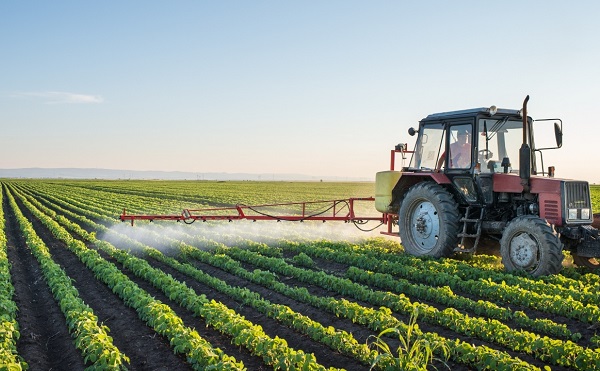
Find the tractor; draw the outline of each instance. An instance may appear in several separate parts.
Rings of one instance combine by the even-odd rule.
[[[593,215],[588,182],[554,178],[554,167],[544,168],[542,151],[561,148],[562,144],[562,121],[558,119],[534,120],[527,115],[528,95],[521,109],[479,108],[432,114],[421,120],[417,129],[411,128],[407,132],[412,136],[417,135],[415,149],[408,152],[406,144],[399,144],[393,152],[411,155],[410,163],[399,171],[393,169],[393,156],[391,170],[377,173],[375,203],[376,209],[388,216],[389,226],[397,224],[401,242],[407,253],[415,256],[448,257],[456,253],[475,253],[480,245],[492,243],[499,251],[506,271],[526,271],[533,276],[556,274],[562,269],[563,250],[569,251],[576,265],[596,269],[600,266],[600,233],[595,227],[600,220],[600,215]],[[553,126],[556,146],[537,148],[534,139],[534,128]]]

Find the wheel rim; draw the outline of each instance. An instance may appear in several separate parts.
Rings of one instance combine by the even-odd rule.
[[[520,233],[513,237],[510,242],[509,249],[509,255],[512,262],[518,269],[522,269],[530,271],[534,269],[539,263],[539,244],[532,236],[527,233]]]
[[[432,250],[436,245],[439,237],[440,223],[438,213],[434,205],[428,201],[423,201],[416,204],[415,205],[410,214],[410,228],[412,237],[415,243],[415,247],[422,253],[426,253]]]
[[[572,253],[573,261],[576,265],[593,269],[597,269],[600,268],[600,263],[597,258],[593,257],[582,257],[576,254],[577,253]]]

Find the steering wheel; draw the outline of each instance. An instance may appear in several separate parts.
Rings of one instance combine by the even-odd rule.
[[[484,150],[479,150],[478,153],[480,157],[488,160],[492,158],[493,157],[493,153],[490,150],[486,149],[482,149]]]

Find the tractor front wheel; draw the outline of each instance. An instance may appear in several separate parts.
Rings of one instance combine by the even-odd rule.
[[[422,182],[412,186],[406,194],[402,201],[398,215],[399,233],[403,247],[407,253],[416,256],[448,257],[453,254],[458,242],[458,223],[459,217],[457,204],[450,193],[440,185],[430,182]]]
[[[537,216],[528,215],[519,217],[511,221],[504,231],[500,243],[500,250],[504,266],[507,271],[523,270],[534,276],[550,275],[558,273],[562,268],[562,262],[563,258],[562,249],[562,245],[558,237],[548,223]]]

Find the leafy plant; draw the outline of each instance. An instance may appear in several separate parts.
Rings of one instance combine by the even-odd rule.
[[[377,336],[371,335],[368,339],[375,338],[371,345],[375,347],[380,353],[371,365],[371,369],[377,368],[381,368],[393,370],[426,370],[428,365],[431,365],[433,361],[440,361],[447,367],[445,360],[448,360],[450,353],[449,347],[443,343],[439,343],[433,344],[423,337],[419,337],[414,333],[418,328],[417,320],[418,314],[418,307],[415,307],[408,324],[405,328],[401,328],[400,326],[386,329],[380,332]],[[384,339],[384,336],[397,336],[400,343],[395,352]],[[433,356],[437,353],[443,356],[444,360],[437,358]]]
[[[306,254],[302,252],[293,257],[292,260],[297,265],[310,268],[314,267],[315,264],[312,258]]]

